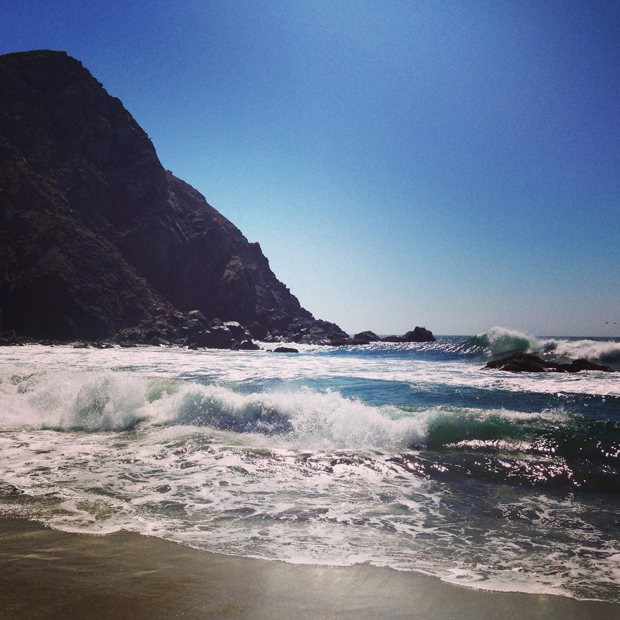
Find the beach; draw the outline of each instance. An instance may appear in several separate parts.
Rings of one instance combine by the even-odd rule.
[[[41,346],[6,347],[0,353],[0,515],[2,519],[2,618],[149,618],[186,617],[293,618],[613,618],[620,606],[618,532],[620,429],[617,373],[602,372],[514,374],[482,367],[510,338],[556,360],[586,355],[620,366],[620,342],[576,339],[526,340],[503,331],[500,336],[444,337],[427,344],[382,343],[364,347],[300,347],[300,353],[205,351],[157,347],[103,349]]]
[[[565,597],[496,592],[459,587],[419,573],[397,571],[369,566],[334,567],[302,565],[213,554],[155,538],[124,532],[102,536],[59,532],[22,519],[1,519],[0,524],[0,618],[7,619],[139,619],[196,618],[283,619],[416,619],[436,620],[535,619],[592,620],[620,618],[620,605],[595,601],[578,601]]]

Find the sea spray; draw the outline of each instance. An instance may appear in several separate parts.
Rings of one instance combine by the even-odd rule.
[[[287,441],[309,447],[405,447],[423,442],[425,425],[397,407],[372,407],[329,390],[321,392],[305,388],[294,391],[284,390],[242,394],[224,387],[102,371],[81,373],[43,373],[13,380],[13,389],[3,390],[1,401],[3,405],[0,423],[5,429],[30,427],[61,430],[77,430],[93,432],[131,430],[138,424],[189,425],[241,433],[256,433],[287,436]]]
[[[616,364],[620,362],[620,342],[597,341],[585,339],[581,340],[557,340],[551,339],[542,341],[540,351],[547,353],[553,353],[558,356],[569,359],[577,359],[581,358],[601,362]]]
[[[533,337],[517,331],[499,327],[493,327],[488,332],[477,335],[468,339],[465,344],[466,350],[478,347],[493,356],[499,356],[517,352],[545,355],[572,360],[581,358],[601,362],[616,363],[620,362],[620,342],[616,342],[607,340],[546,338]]]
[[[98,372],[47,372],[23,374],[16,373],[3,377],[0,383],[0,428],[22,428],[26,427],[92,431],[117,431],[131,428],[148,415],[145,410],[147,381],[144,377],[108,371]]]
[[[489,350],[492,355],[499,355],[517,352],[529,353],[537,346],[539,341],[520,332],[499,327],[492,327],[488,332],[477,335],[469,339],[466,344],[472,346],[476,346]]]

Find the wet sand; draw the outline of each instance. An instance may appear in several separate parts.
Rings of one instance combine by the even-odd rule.
[[[36,523],[15,519],[0,519],[0,618],[26,620],[37,618],[53,620],[142,619],[154,620],[171,618],[202,619],[218,618],[281,620],[378,619],[472,620],[503,619],[620,620],[620,605],[600,602],[577,601],[563,597],[491,592],[458,587],[427,576],[365,566],[345,567],[304,566],[225,556],[198,551],[158,539],[123,532],[105,536],[69,534],[47,529]]]

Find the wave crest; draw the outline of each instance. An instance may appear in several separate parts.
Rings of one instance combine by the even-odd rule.
[[[611,454],[617,461],[619,435],[615,423],[603,429],[592,425],[583,430],[585,441],[574,438],[577,419],[569,420],[560,410],[538,413],[520,413],[496,409],[489,410],[445,407],[411,408],[392,405],[374,406],[329,390],[320,391],[306,388],[248,393],[239,393],[225,387],[110,371],[66,373],[42,373],[22,376],[14,375],[0,381],[0,426],[11,430],[33,428],[67,431],[102,432],[130,430],[142,425],[181,426],[201,427],[231,433],[247,433],[278,438],[291,447],[306,449],[375,449],[404,450],[424,447],[440,451],[463,442],[482,442],[486,449],[493,445],[527,452],[533,447],[544,452],[550,446],[560,454]]]
[[[518,352],[546,355],[569,359],[586,359],[593,361],[612,363],[620,363],[620,342],[594,340],[590,339],[571,340],[563,339],[542,339],[528,335],[518,331],[500,327],[493,327],[487,332],[471,337],[465,344],[465,348],[480,348],[495,356]]]
[[[517,352],[530,353],[539,344],[539,340],[517,331],[501,327],[493,327],[488,332],[474,336],[466,342],[466,346],[471,347],[478,347],[489,350],[492,355],[498,355]]]
[[[295,390],[242,394],[220,386],[178,381],[162,378],[150,378],[131,373],[105,372],[41,373],[0,381],[0,426],[6,429],[35,428],[68,431],[104,432],[129,430],[140,424],[189,425],[230,432],[285,436],[288,442],[307,448],[370,448],[405,447],[423,442],[426,430],[425,421],[407,415],[396,406],[374,407],[332,391],[320,391],[304,388]]]

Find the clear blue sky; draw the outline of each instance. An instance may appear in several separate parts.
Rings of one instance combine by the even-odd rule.
[[[52,1],[21,0],[0,5],[0,53],[46,48],[64,50],[81,61],[113,96],[118,96],[152,139],[163,165],[201,191],[210,203],[239,227],[250,241],[259,241],[275,273],[316,317],[332,320],[351,333],[368,328],[380,333],[401,333],[420,324],[439,334],[471,334],[499,325],[537,335],[620,335],[620,1],[494,1],[449,2],[244,0]]]

